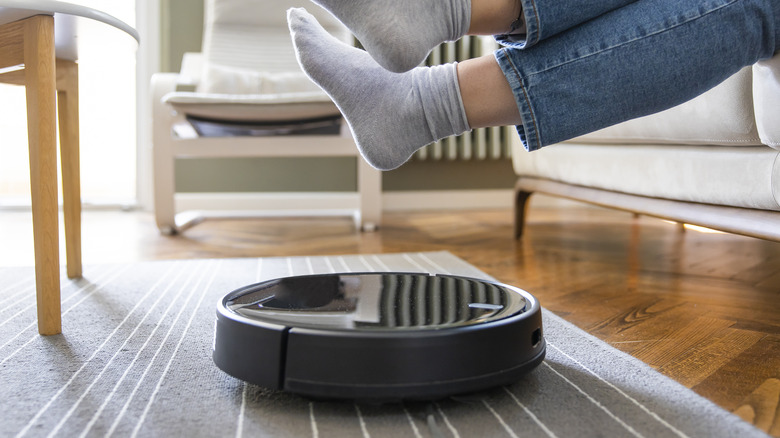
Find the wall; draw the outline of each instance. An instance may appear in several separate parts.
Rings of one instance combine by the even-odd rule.
[[[335,191],[354,191],[356,182],[354,158],[278,158],[267,159],[178,160],[176,185],[179,192],[232,192]],[[412,160],[399,169],[382,174],[384,191],[492,189],[507,189],[513,187],[515,179],[510,160],[491,161],[416,161]],[[203,10],[202,3],[190,0],[161,0],[161,70],[173,72],[178,71],[183,53],[199,51],[202,37]]]

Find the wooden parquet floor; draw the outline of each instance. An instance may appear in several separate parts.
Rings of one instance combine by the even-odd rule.
[[[386,213],[382,227],[377,233],[356,233],[347,218],[275,218],[207,221],[176,237],[159,236],[148,213],[84,213],[84,263],[97,262],[217,257],[314,255],[448,250],[500,280],[528,290],[539,298],[543,306],[611,345],[634,356],[776,437],[780,437],[780,243],[732,235],[683,231],[678,225],[614,211],[578,206],[562,208],[530,208],[527,228],[522,241],[513,241],[511,210]],[[16,261],[26,245],[24,238],[10,237],[0,232],[8,256],[9,240],[20,249],[13,257]],[[0,213],[0,230],[8,225],[9,213]]]

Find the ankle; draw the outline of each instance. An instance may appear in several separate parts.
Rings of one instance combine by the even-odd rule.
[[[509,33],[516,21],[521,18],[522,8],[520,0],[471,0],[471,17],[468,35],[497,35]]]

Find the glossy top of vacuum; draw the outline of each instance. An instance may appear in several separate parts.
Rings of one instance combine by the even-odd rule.
[[[268,281],[239,290],[224,301],[226,309],[250,320],[281,324],[287,326],[339,330],[376,331],[418,330],[438,330],[491,322],[524,312],[529,302],[521,293],[507,293],[506,287],[474,279],[422,274],[388,274],[348,274],[289,277]]]

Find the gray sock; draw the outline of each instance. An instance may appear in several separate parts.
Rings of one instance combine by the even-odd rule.
[[[374,167],[383,170],[394,169],[408,160],[415,151],[428,144],[445,137],[462,133],[470,129],[463,109],[455,64],[417,68],[405,73],[391,73],[380,66],[366,52],[341,42],[325,31],[311,14],[302,9],[289,9],[288,20],[299,62],[309,77],[329,94],[341,111],[348,123],[362,156]]]
[[[350,29],[370,55],[385,69],[395,72],[404,72],[420,65],[434,47],[445,41],[454,41],[465,35],[469,28],[471,15],[471,0],[311,0],[331,12]]]

